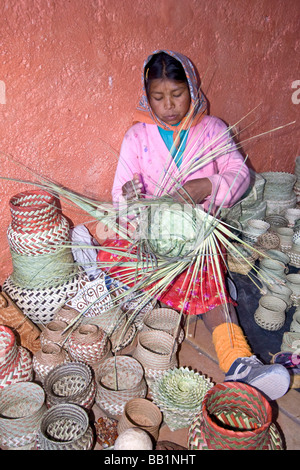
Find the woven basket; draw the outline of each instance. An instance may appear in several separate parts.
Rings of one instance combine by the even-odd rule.
[[[166,308],[155,308],[144,316],[143,323],[144,321],[143,331],[148,331],[159,330],[164,331],[168,333],[172,336],[176,338],[179,344],[183,341],[184,337],[184,331],[181,327],[181,315],[176,311],[172,309]]]
[[[71,362],[69,363],[61,364],[52,369],[45,378],[43,386],[46,393],[46,403],[49,408],[56,405],[64,403],[73,403],[83,407],[87,410],[91,408],[94,402],[96,391],[96,383],[89,365],[82,363]]]
[[[33,355],[33,369],[36,376],[36,380],[43,382],[45,378],[52,369],[58,365],[63,364],[70,361],[69,355],[66,351],[56,344],[52,343],[53,344],[47,344],[38,351]]]
[[[136,399],[129,400],[126,404],[122,415],[118,423],[118,433],[120,434],[126,430],[130,428],[137,427],[145,430],[152,436],[155,441],[158,439],[159,431],[160,426],[162,422],[162,414],[158,407],[153,403],[147,399],[141,398],[134,398]]]
[[[287,209],[284,215],[285,215],[285,217],[288,221],[288,226],[290,227],[294,227],[295,223],[296,220],[300,218],[300,209],[296,207],[295,208],[291,208]]]
[[[15,335],[11,329],[0,324],[0,389],[19,382],[31,381],[33,377],[33,366],[31,354],[28,350],[21,346],[17,346]]]
[[[288,308],[290,308],[292,304],[291,298],[292,292],[292,291],[286,284],[280,285],[282,284],[271,284],[267,286],[267,294],[272,295],[270,296],[278,297],[284,301],[287,305]]]
[[[294,273],[296,274],[291,273],[286,276],[286,281],[287,285],[292,291],[291,297],[292,305],[296,306],[300,305],[300,274],[298,273]]]
[[[63,306],[65,307],[61,307],[55,314],[54,317],[54,321],[60,321],[64,322],[68,325],[74,321],[79,315],[78,311],[72,308],[70,308]]]
[[[270,284],[275,284],[279,283],[284,284],[286,281],[286,265],[278,260],[274,259],[265,258],[260,261],[259,270],[259,275],[262,281]]]
[[[265,295],[260,298],[258,307],[254,314],[254,318],[256,323],[262,328],[266,330],[272,331],[276,331],[280,329],[284,325],[285,321],[285,312],[287,308],[286,302],[279,298],[274,296],[269,295]]]
[[[76,291],[81,274],[79,274],[74,278],[68,279],[67,278],[63,284],[57,287],[52,287],[44,289],[27,289],[19,287],[15,284],[10,275],[3,283],[2,289],[32,322],[38,325],[45,325],[54,319],[55,314],[65,303],[68,297],[72,296]]]
[[[41,190],[33,190],[20,193],[12,197],[9,203],[12,220],[12,225],[14,230],[22,230],[30,232],[34,232],[35,230],[40,231],[41,227],[50,228],[55,226],[59,217],[58,201],[56,197],[45,191]]]
[[[294,233],[292,228],[286,227],[280,227],[276,229],[276,232],[280,239],[280,247],[281,251],[285,252],[290,250],[292,248],[293,240],[293,235]]]
[[[263,196],[265,200],[276,201],[282,201],[290,198],[290,196],[297,178],[294,174],[285,172],[264,172],[260,175],[265,179],[266,183],[265,183]]]
[[[265,217],[265,221],[269,223],[270,225],[270,231],[273,231],[280,227],[287,227],[288,225],[288,221],[283,215],[275,214],[270,214]]]
[[[257,244],[261,247],[267,250],[279,248],[280,244],[280,239],[278,235],[275,233],[269,231],[265,233],[260,235],[257,239]]]
[[[30,321],[16,305],[2,293],[0,295],[0,302],[3,301],[3,307],[0,307],[0,324],[4,325],[8,327],[19,337],[20,341],[20,345],[26,348],[32,353],[36,352],[41,347],[40,340],[40,329]]]
[[[202,375],[187,368],[181,367],[166,371],[158,380],[151,385],[151,394],[153,401],[163,413],[164,421],[168,426],[171,431],[189,427],[195,417],[201,410],[202,402],[205,395],[208,390],[214,386],[210,379]]]
[[[41,421],[42,417],[46,410],[45,401],[45,395],[43,389],[37,384],[30,382],[24,382],[11,385],[0,391],[0,445],[1,449],[12,450],[22,449],[23,450],[29,450],[35,447],[38,428]]]
[[[96,377],[97,389],[95,401],[100,408],[110,415],[117,416],[122,414],[126,403],[133,398],[145,398],[147,393],[147,385],[144,378],[144,371],[142,366],[137,360],[132,357],[126,356],[116,356],[105,360],[101,366]]]
[[[215,385],[212,389],[208,391],[203,400],[201,413],[196,417],[189,429],[188,438],[188,444],[189,450],[278,450],[283,448],[282,442],[278,430],[272,422],[272,412],[270,404],[259,391],[246,384],[235,382],[226,382]]]
[[[53,320],[46,325],[42,332],[40,336],[41,346],[42,347],[47,344],[51,344],[53,343],[58,345],[62,347],[68,337],[68,332],[64,332],[68,325],[63,321],[57,320]]]
[[[293,332],[300,332],[300,310],[298,309],[297,309],[294,314],[293,317],[290,327],[290,331]]]
[[[46,230],[42,229],[33,233],[16,229],[16,224],[10,224],[7,231],[7,237],[10,249],[19,254],[26,255],[31,257],[40,255],[49,254],[57,251],[57,246],[66,245],[70,243],[70,229],[69,224],[66,218],[60,215],[56,225]]]
[[[110,342],[105,332],[95,324],[84,324],[75,329],[70,335],[68,341],[67,346],[69,354],[73,360],[85,362],[94,368],[104,357],[110,348]]]
[[[89,420],[87,412],[79,406],[74,404],[60,404],[53,407],[46,411],[40,424],[37,441],[37,448],[40,450],[91,450],[93,446],[94,440],[93,432],[89,424]]]
[[[137,345],[133,353],[133,357],[141,363],[145,371],[145,378],[148,383],[159,378],[166,370],[171,369],[178,366],[177,352],[178,344],[176,340],[169,334],[163,331],[155,330],[157,331],[140,331],[137,338]]]
[[[238,243],[231,243],[237,249],[235,250],[228,251],[227,258],[228,269],[232,272],[235,272],[240,274],[247,275],[251,270],[254,264],[257,257],[254,251],[251,251],[245,248],[242,244]]]

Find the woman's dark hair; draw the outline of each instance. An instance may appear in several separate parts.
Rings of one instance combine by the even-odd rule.
[[[167,78],[168,79],[187,83],[186,75],[184,69],[182,65],[178,60],[164,52],[159,52],[161,53],[154,54],[150,60],[147,64],[145,68],[144,75],[145,85],[147,94],[148,94],[151,80]]]

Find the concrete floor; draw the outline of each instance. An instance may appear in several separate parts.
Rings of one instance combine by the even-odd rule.
[[[211,335],[206,328],[201,320],[195,318],[191,321],[187,329],[185,339],[182,344],[179,353],[179,366],[188,367],[212,379],[216,383],[224,381],[224,374],[219,368],[214,348],[211,339]],[[286,450],[300,450],[300,393],[294,389],[290,389],[286,395],[275,402],[274,413],[274,418],[273,420],[281,431]],[[158,441],[167,440],[179,444],[187,449],[187,443],[188,429],[181,429],[172,432],[164,422],[160,430]],[[99,416],[103,416],[103,412],[95,404],[93,408],[96,420]],[[124,354],[130,354],[134,347],[134,343],[130,346],[121,352]],[[95,450],[101,450],[100,446],[96,444]]]

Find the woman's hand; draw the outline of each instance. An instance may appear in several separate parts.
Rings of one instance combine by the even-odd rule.
[[[212,185],[211,181],[207,178],[197,178],[199,179],[189,180],[183,185],[183,189],[180,189],[174,196],[176,201],[183,203],[186,201],[189,203],[192,203],[192,201],[196,204],[201,204],[207,196],[211,195],[212,189]]]
[[[132,180],[125,183],[122,187],[122,194],[127,200],[131,200],[136,199],[141,195],[144,189],[144,186],[142,181],[142,177],[139,173],[135,173]]]

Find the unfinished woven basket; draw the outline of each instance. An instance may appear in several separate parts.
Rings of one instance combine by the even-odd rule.
[[[145,398],[147,393],[147,385],[144,376],[144,371],[142,366],[137,360],[132,357],[126,356],[116,356],[105,360],[99,369],[96,377],[97,389],[95,401],[100,408],[110,415],[117,416],[122,414],[126,403],[133,398]]]
[[[0,446],[2,450],[30,450],[35,448],[38,429],[43,415],[46,410],[44,390],[38,384],[30,382],[24,382],[11,385],[0,391]]]
[[[276,426],[272,422],[272,412],[270,404],[258,390],[246,384],[235,382],[224,382],[216,385],[210,390],[206,394],[203,401],[201,413],[196,417],[189,429],[188,440],[189,450],[279,450],[283,449],[283,444]]]
[[[234,249],[228,251],[227,258],[228,269],[233,272],[241,274],[246,275],[250,272],[258,256],[254,251],[248,249],[241,244],[232,242],[232,244],[236,250]]]
[[[61,364],[52,369],[45,378],[43,386],[46,394],[46,403],[49,408],[58,404],[67,403],[74,403],[88,410],[92,407],[95,399],[96,389],[96,383],[91,370],[87,364],[76,362],[71,362],[69,363]]]
[[[59,404],[47,410],[43,417],[39,428],[37,440],[37,449],[42,450],[92,450],[94,439],[93,432],[89,424],[89,420],[87,412],[79,406],[74,404]]]
[[[149,434],[150,434],[155,441],[158,439],[159,431],[162,421],[162,414],[159,408],[153,403],[149,400],[145,398],[135,398],[128,401],[125,405],[123,413],[119,420],[117,429],[119,434],[130,428],[137,427],[145,430]]]

